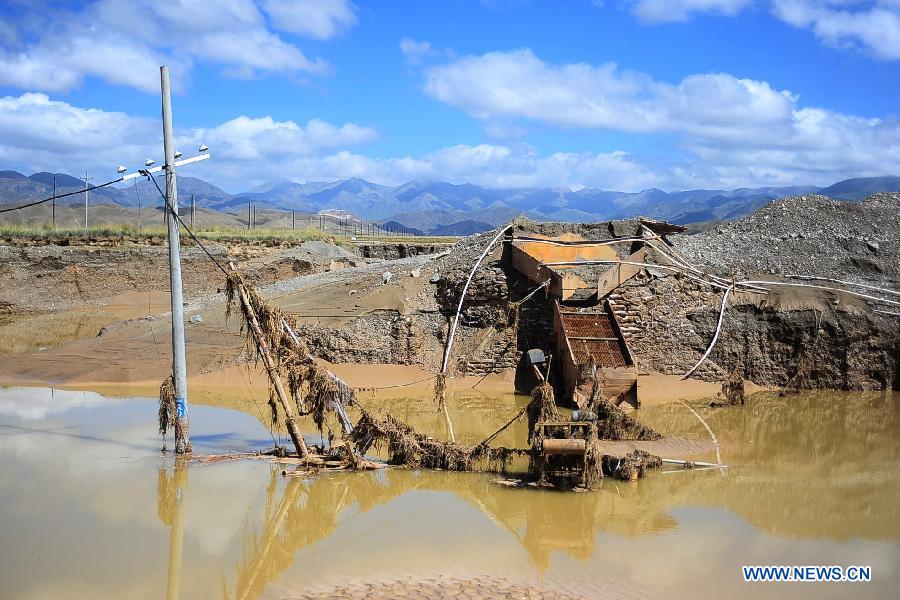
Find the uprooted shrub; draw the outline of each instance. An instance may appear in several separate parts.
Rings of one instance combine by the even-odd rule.
[[[491,448],[484,444],[468,446],[448,441],[438,440],[415,431],[412,427],[390,415],[381,420],[360,407],[362,415],[349,438],[356,446],[360,453],[365,454],[372,446],[386,451],[389,464],[454,471],[472,471],[476,470],[506,473],[510,460],[515,456],[527,454],[526,450],[506,448]]]

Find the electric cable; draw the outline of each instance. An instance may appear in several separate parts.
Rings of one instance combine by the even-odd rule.
[[[166,205],[167,211],[171,212],[174,217],[180,224],[194,241],[208,257],[227,277],[230,273],[223,266],[209,251],[196,236],[191,229],[181,218],[174,209],[161,189],[153,176],[146,174],[147,178],[153,182],[164,201]]]
[[[58,194],[50,197],[23,205],[15,207],[0,209],[0,214],[23,209],[42,204],[53,200],[87,192],[97,189],[103,188],[123,181],[122,176],[120,178],[101,184],[92,187],[88,187],[75,191],[62,194]]]

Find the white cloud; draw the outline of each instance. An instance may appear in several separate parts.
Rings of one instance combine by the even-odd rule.
[[[29,172],[47,170],[75,173],[87,168],[97,173],[100,180],[107,174],[113,179],[116,165],[138,166],[149,156],[159,160],[161,152],[161,126],[158,120],[131,116],[125,113],[78,107],[62,101],[53,100],[43,93],[27,93],[20,96],[0,98],[0,163]],[[213,127],[175,131],[178,148],[189,149],[204,143],[210,146],[214,159],[190,171],[194,175],[233,189],[242,190],[251,187],[245,183],[248,178],[282,178],[291,175],[288,171],[294,161],[364,144],[375,139],[379,133],[373,128],[350,123],[338,126],[315,118],[302,125],[292,121],[278,121],[269,116],[257,117],[240,116]]]
[[[471,115],[483,119],[525,117],[565,126],[596,127],[620,126],[628,131],[644,131],[658,128],[663,116],[653,102],[642,102],[640,96],[654,83],[644,75],[619,71],[614,63],[594,66],[583,63],[554,66],[546,64],[527,49],[507,52],[492,52],[479,56],[470,56],[426,69],[425,92],[439,100],[462,109]]]
[[[192,129],[179,137],[179,144],[188,147],[203,143],[215,149],[216,155],[227,161],[273,161],[277,164],[285,157],[308,156],[324,150],[360,145],[377,138],[377,133],[373,128],[360,126],[352,123],[338,127],[318,119],[310,120],[304,127],[292,121],[277,121],[268,116],[259,118],[240,116],[213,128]]]
[[[85,157],[90,157],[90,168],[104,163],[110,171],[122,160],[131,156],[137,161],[159,137],[153,120],[133,117],[124,113],[80,108],[64,102],[52,100],[43,93],[26,93],[21,96],[0,98],[0,160],[6,164],[33,165],[35,169],[72,164],[66,171],[75,172],[84,167]]]
[[[565,127],[609,130],[649,134],[656,133],[677,134],[683,148],[692,155],[685,163],[658,178],[672,182],[703,184],[722,182],[756,185],[772,182],[823,183],[850,176],[900,172],[900,123],[895,119],[867,119],[799,104],[799,98],[788,91],[773,89],[767,82],[736,78],[722,73],[690,75],[675,85],[658,81],[645,74],[623,71],[614,64],[547,64],[527,49],[465,57],[425,69],[425,93],[484,121],[489,129],[495,123],[528,120]]]
[[[470,182],[490,187],[597,187],[630,191],[650,187],[681,189],[697,187],[733,187],[784,184],[828,184],[847,177],[900,172],[900,122],[838,114],[817,108],[796,108],[795,100],[758,83],[745,85],[723,75],[663,88],[672,98],[660,96],[667,116],[690,124],[681,134],[686,156],[665,161],[614,151],[540,153],[536,147],[519,143],[454,145],[416,156],[372,157],[355,150],[379,136],[374,128],[351,123],[336,125],[315,118],[304,124],[268,117],[239,116],[213,127],[176,130],[176,145],[187,152],[201,142],[209,145],[213,159],[187,168],[184,174],[199,177],[230,191],[243,191],[270,180],[324,181],[357,177],[394,186],[412,180],[444,180],[456,183]],[[100,181],[114,177],[114,167],[121,163],[133,168],[149,156],[159,160],[161,146],[159,120],[75,106],[33,92],[16,97],[0,98],[0,164],[26,172],[49,170],[76,173],[88,167]],[[738,107],[740,126],[730,125],[723,103],[713,101],[720,95]],[[686,114],[696,104],[708,115],[705,122]]]
[[[776,18],[798,28],[811,29],[816,36],[827,44],[838,47],[859,48],[881,59],[894,60],[900,59],[900,0],[765,0],[653,0],[637,0],[630,3],[632,12],[642,21],[652,23],[687,21],[696,14],[707,13],[734,16],[753,6],[767,6]]]
[[[202,142],[210,146],[213,159],[191,169],[189,173],[233,191],[243,191],[266,181],[287,178],[303,181],[337,180],[355,176],[386,184],[400,184],[415,179],[437,179],[460,183],[472,182],[490,186],[562,186],[603,185],[628,189],[661,183],[654,173],[622,153],[555,153],[544,157],[528,145],[455,145],[416,157],[372,158],[349,150],[377,138],[375,129],[350,123],[338,126],[316,119],[302,124],[265,117],[240,116],[213,127],[175,131],[178,148],[189,149]],[[147,156],[160,158],[159,123],[153,119],[136,118],[123,113],[81,108],[30,92],[18,97],[0,98],[0,162],[27,172],[45,170],[76,173],[88,167],[102,180],[104,172],[113,178],[115,165],[140,165]]]
[[[411,38],[405,37],[400,41],[400,49],[407,63],[415,65],[420,64],[433,52],[431,44],[426,41],[417,41]]]
[[[269,15],[275,27],[281,30],[324,40],[331,38],[356,24],[357,20],[354,3],[345,0],[266,0],[263,7]]]
[[[773,14],[790,25],[800,28],[810,28],[818,38],[831,45],[840,46],[860,47],[880,58],[894,60],[900,59],[900,3],[896,0],[876,0],[872,2],[860,2],[844,0],[773,0]]]
[[[490,187],[564,187],[581,188],[589,185],[618,189],[636,189],[661,184],[665,181],[648,168],[622,152],[602,153],[555,153],[545,156],[540,155],[535,148],[525,145],[514,146],[481,144],[452,146],[416,157],[403,157],[378,159],[346,151],[320,156],[301,157],[278,166],[280,170],[269,173],[259,173],[259,183],[285,175],[297,181],[326,181],[357,177],[388,185],[398,185],[413,180],[439,180],[454,183],[472,183]]]
[[[158,91],[158,64],[169,64],[172,68],[175,86],[182,86],[188,79],[195,60],[221,65],[228,73],[249,76],[270,72],[323,74],[328,71],[328,65],[322,59],[310,59],[298,48],[268,29],[263,14],[252,0],[222,0],[215,2],[186,1],[177,3],[157,2],[149,0],[98,0],[79,11],[58,10],[39,27],[30,24],[28,29],[34,41],[0,50],[0,84],[33,90],[62,91],[81,85],[86,77],[98,77],[109,83],[133,87],[151,93]]]
[[[695,13],[708,12],[731,16],[735,15],[754,2],[754,0],[638,0],[633,3],[633,13],[643,21],[654,22],[686,21]]]
[[[93,392],[59,390],[47,388],[0,387],[0,415],[11,417],[24,421],[37,421],[44,420],[50,415],[66,412],[72,409],[114,405],[120,403],[122,399],[107,398]]]
[[[794,100],[788,92],[774,90],[766,83],[720,74],[691,75],[676,85],[656,81],[646,74],[620,70],[614,62],[596,66],[583,63],[556,65],[545,63],[528,49],[505,52],[492,52],[479,56],[469,56],[427,69],[425,73],[425,92],[482,120],[526,118],[566,127],[601,128],[633,132],[680,131],[732,137],[766,124],[781,122],[790,116]]]

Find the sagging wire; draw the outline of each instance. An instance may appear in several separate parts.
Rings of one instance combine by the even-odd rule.
[[[195,242],[204,252],[211,261],[228,277],[228,272],[200,241],[179,216],[158,184],[155,178],[145,170],[138,171],[149,180],[153,182],[161,197],[164,201],[168,212],[172,214]],[[243,372],[240,372],[247,386],[252,400],[261,420],[265,423],[265,419],[257,401],[253,394],[252,387],[249,377],[245,377]],[[277,447],[281,439],[277,439],[274,432],[270,426],[269,433]],[[218,315],[214,314],[218,323]],[[219,321],[219,326],[224,328]]]
[[[15,207],[0,209],[0,214],[23,209],[42,204],[57,199],[79,194],[106,187],[123,181],[123,177],[118,178],[95,186],[82,188],[76,191],[61,194],[57,194],[41,200],[36,201],[23,205]]]
[[[224,267],[209,251],[196,236],[190,227],[185,223],[174,209],[165,194],[164,194],[156,181],[156,179],[145,170],[141,170],[140,173],[152,181],[166,204],[167,209],[195,242],[209,258],[227,277],[230,273]]]

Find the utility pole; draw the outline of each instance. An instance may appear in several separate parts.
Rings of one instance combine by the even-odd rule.
[[[169,74],[167,66],[160,66],[161,82],[163,130],[165,161],[167,214],[169,249],[171,299],[172,319],[173,375],[175,392],[177,427],[176,433],[180,431],[182,436],[176,435],[175,446],[175,454],[191,453],[187,404],[187,386],[185,348],[184,315],[180,254],[180,232],[177,218],[178,208],[175,160]]]
[[[85,188],[84,192],[85,196],[85,202],[84,207],[85,211],[84,228],[87,229],[88,227],[88,212],[89,182],[91,180],[93,180],[93,177],[89,177],[87,169],[85,175],[82,179],[85,183]]]
[[[55,198],[57,191],[56,181],[56,177],[54,175],[53,180],[53,189],[52,212],[52,229],[55,230]]]
[[[251,226],[252,202],[248,201],[248,231],[250,230]]]
[[[194,224],[195,208],[195,202],[194,195],[192,192],[191,197],[190,223],[190,224],[192,228]]]

